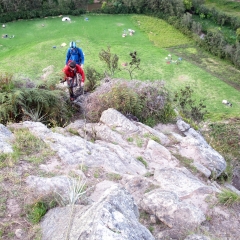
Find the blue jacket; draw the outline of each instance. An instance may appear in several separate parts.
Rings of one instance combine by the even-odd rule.
[[[66,66],[69,60],[72,60],[76,62],[76,63],[80,65],[80,64],[84,64],[84,55],[82,49],[81,49],[77,47],[75,48],[69,48],[67,52],[66,59]]]

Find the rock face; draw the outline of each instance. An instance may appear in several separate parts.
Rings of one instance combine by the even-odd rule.
[[[166,132],[166,128],[162,125],[158,125],[153,129],[141,123],[130,120],[114,109],[109,109],[103,112],[99,123],[86,123],[82,120],[78,120],[64,128],[58,128],[53,131],[41,123],[31,122],[25,122],[9,125],[13,128],[27,128],[30,132],[43,141],[56,153],[52,161],[38,166],[49,174],[54,172],[54,177],[30,175],[25,177],[25,183],[28,193],[27,200],[34,203],[38,199],[56,193],[64,199],[64,205],[50,210],[41,221],[42,240],[73,239],[119,240],[126,239],[147,239],[210,239],[203,235],[189,235],[190,231],[196,233],[196,229],[200,229],[204,232],[208,231],[211,236],[224,237],[226,226],[219,226],[219,233],[216,233],[216,226],[212,227],[208,220],[210,210],[213,217],[219,216],[219,211],[224,218],[228,219],[232,226],[236,226],[240,218],[240,214],[233,216],[225,209],[213,209],[211,205],[206,199],[216,200],[216,194],[221,191],[221,186],[211,183],[207,178],[212,174],[218,176],[224,171],[226,164],[224,158],[207,144],[200,134],[195,131],[187,124],[180,120]],[[69,199],[77,193],[72,186],[75,181],[72,175],[77,176],[84,180],[81,184],[86,184],[91,190],[87,193],[84,201],[78,198],[73,203]],[[12,134],[5,126],[0,127],[0,144],[6,148],[11,149],[7,139],[12,138]],[[235,230],[232,237],[239,236],[240,230]],[[151,233],[144,225],[150,228]]]
[[[73,240],[78,239],[86,239],[84,240],[96,239],[100,240],[111,239],[121,240],[126,239],[133,240],[138,239],[149,240],[153,240],[154,238],[146,227],[142,226],[138,221],[139,213],[132,197],[126,190],[116,185],[113,185],[103,192],[101,198],[96,202],[95,202],[88,207],[79,206],[67,207],[58,209],[54,209],[48,212],[41,224],[43,231],[42,240],[55,239],[64,239],[63,236],[69,236],[65,239]],[[71,226],[67,225],[68,221],[72,221]],[[54,220],[58,218],[58,222]],[[70,229],[68,235],[68,227]]]
[[[217,152],[205,141],[203,137],[187,124],[183,121],[178,119],[177,124],[179,128],[184,134],[187,137],[184,139],[182,139],[182,148],[180,152],[183,156],[190,157],[192,156],[193,152],[199,157],[195,160],[198,165],[202,165],[212,172],[215,176],[219,176],[225,169],[226,167],[226,163],[223,157]],[[189,142],[191,145],[191,151],[188,150]]]
[[[9,142],[13,137],[13,135],[10,130],[7,129],[4,125],[0,124],[0,153],[12,153],[13,151],[13,150]]]

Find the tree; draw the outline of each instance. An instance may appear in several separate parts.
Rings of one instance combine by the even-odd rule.
[[[239,27],[236,31],[237,39],[240,43],[240,29]]]
[[[190,10],[192,7],[192,0],[184,0],[183,3],[184,1],[184,5],[187,10]]]

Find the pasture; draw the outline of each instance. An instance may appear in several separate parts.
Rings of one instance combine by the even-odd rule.
[[[122,70],[115,73],[114,77],[128,79],[130,80],[129,74],[122,66],[123,63],[130,62],[129,52],[136,51],[141,61],[140,68],[142,69],[134,71],[134,79],[138,79],[143,81],[164,80],[167,88],[173,93],[188,85],[190,85],[194,91],[196,99],[200,99],[204,98],[209,112],[208,119],[215,121],[240,116],[240,96],[239,91],[230,86],[219,77],[199,66],[193,61],[187,61],[185,55],[190,48],[192,52],[196,52],[194,44],[191,40],[161,20],[140,15],[84,15],[80,16],[70,16],[72,22],[66,21],[62,22],[62,17],[52,17],[41,19],[25,20],[21,20],[14,22],[6,23],[6,28],[1,28],[1,35],[6,34],[14,38],[0,38],[0,72],[14,73],[18,76],[23,75],[39,82],[44,68],[53,65],[56,74],[58,77],[64,65],[66,52],[70,41],[76,41],[78,46],[83,49],[85,56],[85,63],[84,68],[91,67],[102,73],[105,71],[105,64],[99,60],[99,52],[109,46],[111,47],[111,52],[119,55],[119,66]],[[165,58],[171,53],[172,60],[177,60],[180,56],[182,60],[180,64],[168,63]],[[122,37],[123,30],[134,29],[135,32],[133,36]],[[223,99],[230,100],[234,107],[228,107],[222,104]],[[171,51],[172,48],[187,49],[174,55]],[[216,68],[218,67],[218,60],[212,58]],[[226,71],[233,66],[226,64]],[[62,42],[67,44],[67,46],[61,47]],[[237,69],[235,73],[240,73]],[[84,20],[88,17],[88,21]]]
[[[228,14],[233,15],[237,17],[240,17],[240,4],[239,0],[206,0],[205,3],[208,6],[213,8],[218,9]]]

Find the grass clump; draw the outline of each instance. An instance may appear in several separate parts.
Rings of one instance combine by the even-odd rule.
[[[1,155],[0,153],[0,169],[7,166],[11,166],[13,165],[12,161],[11,154],[2,153]]]
[[[175,157],[186,167],[190,170],[195,173],[197,172],[197,168],[193,165],[193,160],[182,156],[178,154],[174,154]]]
[[[15,155],[15,159],[16,157],[20,158],[20,156],[23,160],[31,162],[36,164],[42,162],[48,157],[53,155],[54,154],[44,142],[40,139],[35,136],[27,129],[18,129],[14,131],[15,139],[13,146],[14,151]]]
[[[108,179],[112,181],[118,181],[122,179],[122,176],[120,174],[114,173],[108,173],[107,176]]]
[[[152,184],[145,190],[144,194],[145,193],[147,193],[152,191],[158,188],[159,188],[159,186]]]
[[[154,174],[150,172],[148,172],[143,176],[148,178],[149,177],[155,176],[154,175]]]
[[[39,201],[41,202],[38,202],[33,205],[29,206],[27,217],[30,222],[34,224],[35,224],[39,223],[42,217],[46,214],[47,210],[47,204],[43,202]]]
[[[224,157],[227,163],[227,166],[225,171],[222,175],[218,177],[218,180],[231,181],[231,179],[233,175],[233,169],[239,164],[240,160],[240,154],[239,156],[240,148],[239,140],[240,132],[240,118],[235,118],[231,119],[227,119],[229,120],[213,123],[208,124],[207,129],[203,130],[202,129],[202,133],[207,142],[217,151]]]
[[[161,143],[160,139],[156,136],[150,133],[146,133],[145,132],[144,137],[149,138],[157,142],[157,143]]]
[[[135,158],[142,163],[143,165],[144,163],[144,165],[147,169],[147,162],[142,158],[144,157],[138,156],[140,157]]]
[[[27,129],[17,129],[14,131],[15,139],[14,137],[13,148],[13,153],[4,154],[0,154],[0,168],[9,167],[13,167],[19,160],[19,159],[27,161],[32,163],[37,164],[44,162],[46,158],[53,155],[54,154],[44,142],[40,139],[36,137]]]
[[[130,137],[128,138],[127,139],[128,142],[133,142],[135,140],[131,137]]]
[[[69,178],[68,181],[68,190],[66,195],[63,195],[57,192],[57,193],[60,198],[59,203],[61,204],[59,205],[65,206],[69,204],[72,206],[74,206],[79,199],[87,192],[86,187],[87,189],[86,182],[86,178],[84,177],[79,176],[78,179],[73,178]]]
[[[222,192],[217,195],[217,196],[219,203],[223,204],[227,206],[233,206],[235,204],[240,203],[240,196],[236,193],[230,190],[226,189],[225,188]]]
[[[33,204],[29,205],[27,205],[25,210],[26,210],[27,219],[32,223],[35,224],[39,223],[44,215],[46,214],[48,210],[57,206],[57,202],[53,200],[49,200],[47,197],[46,199],[42,199]]]
[[[79,134],[77,130],[75,129],[70,128],[68,129],[69,133],[70,133],[74,135],[79,136]]]

